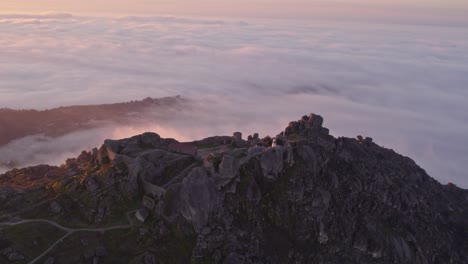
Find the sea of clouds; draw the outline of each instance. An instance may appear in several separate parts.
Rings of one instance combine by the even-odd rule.
[[[460,27],[318,21],[220,20],[164,16],[110,18],[73,16],[66,14],[45,14],[41,15],[0,15],[0,107],[42,109],[75,104],[97,104],[176,95],[192,99],[198,106],[195,111],[181,111],[166,122],[154,124],[149,119],[147,127],[112,127],[52,140],[42,138],[37,149],[45,149],[56,140],[69,143],[74,148],[63,148],[52,154],[34,162],[58,161],[80,149],[97,145],[105,138],[118,138],[149,130],[182,140],[190,140],[218,134],[230,134],[237,129],[247,133],[277,134],[291,121],[311,112],[320,113],[334,136],[371,136],[379,144],[411,157],[432,176],[443,183],[452,182],[468,188],[467,166],[468,162],[468,47],[467,28]],[[31,144],[28,138],[1,148],[0,153],[4,159]],[[29,146],[23,153],[34,148]]]

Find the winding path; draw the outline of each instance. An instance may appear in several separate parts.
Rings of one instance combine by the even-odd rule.
[[[123,225],[118,225],[109,227],[97,228],[75,228],[65,227],[53,221],[45,219],[28,219],[15,221],[11,221],[0,223],[0,226],[14,226],[29,223],[44,223],[49,224],[58,228],[59,229],[63,230],[66,234],[60,238],[46,250],[40,255],[28,263],[30,264],[34,264],[48,253],[57,245],[62,242],[67,237],[77,232],[104,232],[114,230],[131,228],[134,224],[130,216],[136,210],[133,210],[126,213],[129,224]]]

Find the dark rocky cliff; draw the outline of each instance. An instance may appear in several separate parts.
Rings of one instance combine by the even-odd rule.
[[[87,263],[95,259],[101,263],[411,263],[468,263],[468,192],[453,185],[442,185],[432,178],[411,159],[379,146],[370,139],[333,138],[322,125],[323,118],[312,114],[290,124],[283,133],[273,138],[250,137],[248,141],[231,137],[213,137],[181,145],[173,139],[162,139],[157,134],[149,133],[117,141],[108,140],[98,151],[87,152],[59,167],[42,166],[12,171],[0,176],[0,209],[5,221],[28,218],[50,219],[67,226],[110,226],[125,220],[126,212],[136,216],[129,231],[111,236],[103,235],[95,244],[105,248],[106,254],[90,253],[89,246],[71,239],[55,247],[44,257],[59,263]],[[14,249],[15,237],[0,241],[0,252]],[[195,156],[184,152],[195,147],[199,150]],[[19,204],[25,210],[14,213]],[[43,200],[39,208],[33,205]],[[118,244],[108,241],[118,239]]]

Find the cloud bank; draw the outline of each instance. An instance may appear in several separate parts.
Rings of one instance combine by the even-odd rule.
[[[81,17],[62,14],[51,14],[38,16],[0,15],[0,107],[23,108],[50,108],[62,105],[104,103],[180,94],[198,102],[199,110],[182,112],[164,123],[152,124],[147,129],[169,129],[174,136],[189,140],[216,134],[229,134],[236,129],[248,133],[277,134],[290,121],[310,112],[321,113],[333,135],[353,137],[358,134],[373,137],[377,143],[411,157],[432,176],[444,183],[450,181],[468,188],[466,169],[468,162],[468,114],[468,40],[463,27],[448,27],[326,22],[242,21],[199,19],[166,16],[158,17],[129,17],[115,18]],[[112,137],[112,131],[105,130],[97,139]]]

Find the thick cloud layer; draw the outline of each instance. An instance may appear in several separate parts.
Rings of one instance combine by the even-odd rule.
[[[410,25],[358,24],[326,22],[260,21],[227,21],[172,17],[140,17],[110,18],[79,17],[62,14],[37,16],[5,15],[0,17],[0,105],[15,108],[49,108],[61,105],[115,102],[179,94],[197,100],[200,110],[181,113],[172,120],[158,126],[178,132],[174,137],[193,139],[216,134],[228,134],[235,130],[276,134],[291,120],[310,112],[320,113],[335,136],[353,136],[360,134],[373,137],[376,142],[413,158],[434,177],[444,183],[451,181],[467,188],[468,140],[468,48],[467,27],[437,27]]]

